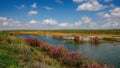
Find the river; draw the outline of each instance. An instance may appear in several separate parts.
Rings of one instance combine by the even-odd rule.
[[[120,43],[114,43],[116,44],[110,43],[102,43],[95,45],[96,44],[91,44],[87,42],[88,43],[79,44],[67,43],[63,41],[54,39],[50,36],[46,36],[45,38],[45,36],[41,36],[29,35],[20,35],[24,38],[36,38],[42,41],[44,41],[53,46],[63,46],[69,50],[72,51],[82,51],[83,54],[82,55],[91,59],[98,62],[105,62],[107,64],[113,64],[115,68],[120,68]]]

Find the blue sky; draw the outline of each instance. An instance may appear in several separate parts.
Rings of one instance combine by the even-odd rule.
[[[8,29],[117,29],[115,28],[119,29],[120,27],[120,0],[0,0],[0,28],[1,30]]]

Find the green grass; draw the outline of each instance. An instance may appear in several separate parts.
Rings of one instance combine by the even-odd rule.
[[[0,46],[0,67],[3,68],[19,68],[17,64],[18,62],[18,60],[13,57],[9,51],[7,47],[3,46]]]

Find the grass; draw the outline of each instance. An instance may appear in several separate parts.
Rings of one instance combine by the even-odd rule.
[[[112,29],[98,30],[94,30],[96,29],[90,30],[89,29],[87,30],[88,29],[84,30],[86,29],[82,30],[73,29],[69,30],[11,30],[5,31],[13,34],[27,34],[40,35],[51,35],[62,36],[66,35],[69,36],[67,35],[78,36],[120,36],[120,29]]]
[[[22,41],[24,40],[15,36],[11,36],[7,34],[5,33],[0,33],[0,38],[2,38],[2,40],[0,40],[0,42],[4,42],[3,41],[6,43],[0,43],[0,68],[53,68],[53,67],[57,68],[61,68],[60,64],[59,63],[44,52],[42,52],[37,48],[29,46]],[[5,38],[1,37],[5,34],[6,34],[4,37]],[[6,41],[9,39],[11,42]]]
[[[0,67],[3,68],[7,68],[5,67],[10,68],[18,68],[18,64],[17,66],[18,61],[19,60],[15,59],[14,58],[4,46],[1,46],[0,49]],[[1,48],[2,48],[2,49],[1,50]]]

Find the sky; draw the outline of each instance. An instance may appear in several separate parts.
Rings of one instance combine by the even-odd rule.
[[[45,29],[82,29],[120,29],[120,0],[0,0],[0,30],[5,30],[22,29],[36,29],[40,30]]]

